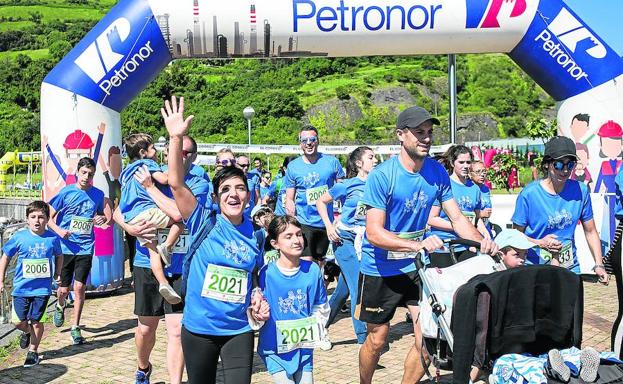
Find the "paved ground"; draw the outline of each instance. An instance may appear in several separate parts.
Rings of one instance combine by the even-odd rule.
[[[83,323],[85,327],[83,334],[90,342],[82,346],[71,346],[68,328],[55,329],[50,323],[47,328],[41,348],[43,359],[41,365],[28,369],[21,368],[25,354],[22,350],[15,351],[0,364],[0,383],[22,384],[55,383],[131,383],[136,365],[133,335],[136,319],[132,313],[134,296],[130,289],[124,288],[115,295],[88,300]],[[318,350],[315,354],[315,383],[358,383],[357,353],[358,349],[348,317],[342,316],[331,329],[331,337],[335,345],[333,350],[326,352]],[[592,346],[600,350],[608,350],[610,346],[610,334],[612,322],[616,315],[617,299],[614,284],[606,287],[585,283],[584,346]],[[389,352],[382,356],[380,363],[384,368],[376,371],[375,383],[400,383],[403,359],[406,350],[412,342],[411,325],[406,323],[404,310],[399,310],[392,322]],[[168,382],[165,364],[165,322],[161,322],[156,345],[151,360],[154,367],[152,383]],[[256,356],[252,383],[269,383],[270,379],[260,359]],[[451,374],[445,372],[444,380]]]

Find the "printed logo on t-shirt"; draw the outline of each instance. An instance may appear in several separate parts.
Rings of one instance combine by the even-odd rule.
[[[242,264],[251,260],[250,250],[248,246],[241,241],[238,243],[234,240],[225,242],[224,247],[225,250],[224,255],[227,259],[232,260],[236,264]]]
[[[571,213],[565,209],[560,210],[562,211],[556,211],[554,215],[548,217],[548,221],[547,228],[550,229],[556,228],[559,229],[563,229],[569,225],[573,224],[573,221]]]
[[[296,293],[292,290],[288,291],[288,297],[284,298],[280,296],[278,299],[279,308],[280,312],[286,314],[290,312],[294,314],[300,314],[303,310],[307,309],[307,294],[300,289],[296,289]]]
[[[456,200],[459,207],[461,211],[473,211],[474,207],[474,203],[473,202],[469,196],[462,196]]]
[[[414,192],[411,199],[406,199],[404,207],[404,211],[409,212],[415,211],[416,208],[423,209],[427,209],[427,203],[429,199],[428,195],[423,191],[417,191],[419,192]]]
[[[92,212],[94,209],[94,204],[90,201],[84,201],[84,202],[80,204],[79,211],[79,215],[83,215]]]
[[[312,187],[317,183],[320,181],[320,175],[316,172],[310,172],[312,173],[308,173],[304,178],[303,176],[303,184],[308,188]]]
[[[38,258],[44,258],[47,252],[47,249],[44,243],[37,243],[32,247],[28,247],[28,254],[27,258],[31,258],[35,259]]]

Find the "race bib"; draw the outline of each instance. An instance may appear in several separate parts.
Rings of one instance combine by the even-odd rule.
[[[51,271],[48,258],[42,258],[40,259],[23,259],[23,267],[22,272],[24,278],[29,279],[47,278],[51,277]]]
[[[476,216],[475,212],[462,211],[462,213],[471,223],[475,223],[475,220]]]
[[[561,266],[568,269],[572,267],[574,264],[574,257],[573,253],[572,242],[570,241],[563,243],[563,244],[559,254],[559,261]]]
[[[184,254],[188,252],[189,244],[190,240],[190,236],[187,230],[184,230],[182,234],[179,237],[177,241],[174,245],[172,249],[172,253],[182,253]],[[166,240],[169,234],[170,229],[160,229],[157,231],[158,237],[158,243],[163,244]]]
[[[264,253],[264,264],[268,264],[272,262],[274,262],[278,260],[280,256],[278,251],[276,250],[272,250]]]
[[[221,301],[233,303],[245,303],[247,292],[248,274],[245,270],[209,264],[206,273],[201,295],[203,296]]]
[[[394,260],[413,259],[417,256],[417,252],[410,251],[412,252],[406,252],[388,251],[387,260]],[[397,236],[404,239],[408,239],[414,241],[422,241],[425,233],[425,229],[418,231],[414,232],[410,232],[396,233]]]
[[[318,187],[306,189],[306,193],[307,203],[309,205],[315,205],[316,201],[324,194],[324,192],[328,191],[328,187],[327,185],[323,185]]]
[[[367,205],[360,201],[359,203],[358,201],[355,211],[355,217],[354,215],[355,220],[365,220],[367,212]]]
[[[73,216],[71,220],[70,225],[69,232],[71,233],[84,235],[91,234],[93,230],[93,219],[91,218],[81,217],[77,216]]]
[[[305,318],[292,320],[279,320],[275,321],[276,325],[277,353],[284,353],[301,348],[314,348],[316,344],[320,341],[321,331],[321,327],[316,317],[309,317]]]

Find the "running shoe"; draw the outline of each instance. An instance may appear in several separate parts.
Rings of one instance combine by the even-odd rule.
[[[61,327],[64,323],[64,308],[58,305],[58,302],[55,306],[55,309],[53,317],[53,322],[56,328],[57,327]]]
[[[147,373],[139,369],[136,370],[135,375],[135,384],[150,384],[150,376],[152,372],[152,366],[150,362]]]
[[[350,312],[350,305],[349,305],[345,303],[341,308],[340,311],[341,313],[345,313]]]
[[[169,250],[164,244],[160,244],[156,247],[158,253],[162,260],[165,266],[166,267],[170,266],[171,262],[171,255]]]
[[[33,351],[28,351],[26,359],[24,363],[23,367],[28,368],[36,365],[39,364],[40,360],[38,353]]]
[[[78,327],[76,327],[71,329],[71,336],[73,343],[73,345],[79,345],[83,344],[87,341],[86,340],[81,334],[81,329]]]
[[[597,378],[597,374],[600,363],[600,357],[599,352],[594,349],[595,348],[587,347],[582,349],[580,357],[581,366],[579,375],[580,379],[585,382],[590,383],[595,382]]]
[[[21,349],[25,349],[29,347],[30,343],[30,337],[31,337],[30,333],[22,332],[20,335],[19,340],[19,344]]]
[[[545,368],[546,374],[550,377],[556,380],[561,381],[565,383],[569,381],[571,373],[569,367],[565,363],[560,351],[556,349],[553,349],[548,352],[548,359]]]
[[[181,302],[181,298],[169,284],[160,284],[159,287],[159,292],[164,298],[167,302],[173,305],[178,304]]]
[[[324,351],[328,351],[332,349],[333,346],[331,341],[327,333],[318,343],[318,347],[322,350]]]

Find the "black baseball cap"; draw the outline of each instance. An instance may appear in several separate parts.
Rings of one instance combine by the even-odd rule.
[[[560,159],[566,157],[574,157],[577,161],[576,147],[574,141],[567,137],[563,136],[556,136],[549,141],[545,144],[544,157],[549,157],[555,160]]]
[[[434,125],[440,125],[440,121],[436,118],[432,117],[428,111],[421,107],[415,106],[406,109],[400,113],[397,119],[397,129],[415,128],[429,119]]]

